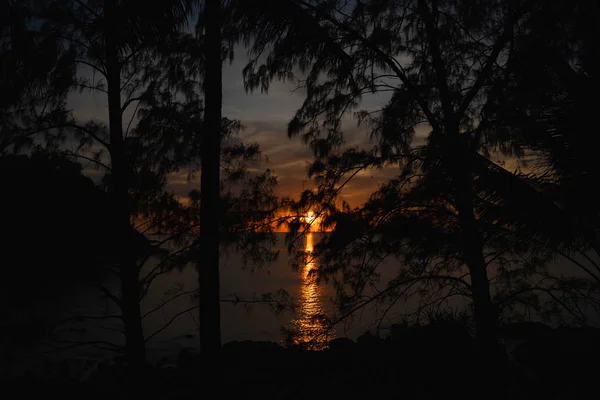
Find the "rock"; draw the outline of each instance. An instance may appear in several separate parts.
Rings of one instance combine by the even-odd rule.
[[[343,337],[339,337],[329,341],[328,347],[331,351],[340,352],[344,352],[351,351],[355,345],[355,343],[350,339]]]
[[[191,349],[183,348],[179,353],[177,357],[176,364],[178,368],[183,369],[191,369],[197,366],[199,361],[199,354],[195,353]]]
[[[357,343],[362,346],[367,347],[380,347],[385,344],[384,340],[378,336],[374,335],[369,331],[367,331],[362,335],[357,338]]]
[[[498,329],[498,333],[506,340],[529,340],[552,334],[552,329],[547,325],[540,322],[532,322],[518,322],[506,324],[502,326]]]
[[[248,340],[244,341],[234,341],[223,344],[223,352],[232,353],[252,353],[271,354],[280,352],[285,349],[278,344],[274,342],[270,341],[255,341]]]
[[[407,324],[401,323],[403,324],[395,324],[391,325],[390,329],[391,337],[392,341],[397,342],[405,338],[408,332],[408,328]]]

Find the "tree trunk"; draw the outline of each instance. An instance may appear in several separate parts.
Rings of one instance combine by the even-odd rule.
[[[489,279],[487,273],[487,267],[483,253],[482,237],[476,226],[477,224],[473,211],[473,204],[471,193],[464,193],[462,188],[457,200],[464,260],[468,267],[471,279],[472,294],[474,309],[474,315],[479,343],[481,349],[484,354],[488,354],[494,351],[496,343],[495,333],[497,314],[491,300]]]
[[[499,388],[497,383],[503,381],[506,370],[505,359],[498,351],[496,336],[497,313],[490,296],[490,285],[487,273],[487,266],[483,251],[483,236],[479,230],[474,211],[474,204],[473,181],[471,173],[470,162],[472,155],[467,146],[454,153],[463,156],[459,158],[454,158],[454,165],[450,166],[452,169],[458,215],[463,256],[471,277],[471,287],[478,344],[478,357],[475,365],[473,379],[477,381],[482,394],[491,399],[500,399],[505,398],[505,389],[501,384]]]
[[[204,7],[205,19],[205,41],[204,45],[205,59],[205,72],[204,85],[205,105],[204,124],[202,134],[201,161],[200,251],[198,260],[199,292],[200,350],[203,355],[211,358],[219,353],[221,347],[220,314],[219,246],[220,196],[220,146],[222,109],[222,69],[221,46],[221,7],[220,0],[207,0]]]
[[[457,126],[453,134],[455,150],[450,157],[449,171],[452,171],[452,177],[455,190],[455,197],[459,223],[463,257],[470,274],[476,327],[480,350],[485,357],[490,356],[496,352],[496,334],[497,312],[491,300],[489,279],[487,273],[487,265],[484,257],[483,246],[483,237],[477,226],[477,222],[474,212],[474,200],[472,172],[472,153],[468,144],[464,143],[463,139],[458,132]]]
[[[129,192],[129,177],[130,171],[127,159],[122,124],[120,75],[121,71],[119,52],[117,43],[118,33],[115,29],[118,25],[116,21],[116,7],[115,0],[105,0],[105,15],[106,30],[105,34],[106,46],[106,61],[107,83],[109,115],[112,197],[116,243],[118,247],[119,267],[121,277],[121,307],[123,319],[126,343],[125,353],[129,365],[135,368],[140,367],[145,364],[145,347],[140,306],[140,296],[139,275],[133,241],[133,230],[130,219],[131,215]]]

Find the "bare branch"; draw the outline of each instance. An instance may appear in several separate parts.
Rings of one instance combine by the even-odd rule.
[[[137,97],[132,97],[126,100],[123,104],[121,110],[121,112],[124,112],[129,106],[131,104],[134,102],[139,101],[142,99],[142,96],[135,96]]]
[[[100,290],[111,300],[118,306],[121,307],[121,300],[117,297],[107,288],[104,285],[100,284],[98,285],[97,286],[99,290]]]
[[[146,343],[161,332],[165,330],[167,328],[180,316],[190,312],[199,308],[199,305],[195,305],[177,313],[164,325],[160,328],[147,337],[145,340]]]
[[[84,60],[75,60],[76,63],[80,63],[81,64],[86,65],[97,71],[102,74],[105,78],[106,80],[107,75],[106,71],[94,64]]]
[[[107,170],[107,171],[111,171],[111,167],[110,167],[103,163],[97,160],[90,157],[79,154],[74,153],[70,151],[67,151],[63,153],[69,157],[73,157],[83,159],[95,164]]]
[[[164,301],[159,305],[146,312],[146,313],[142,315],[142,319],[146,318],[149,315],[161,309],[166,305],[171,302],[183,296],[188,295],[194,294],[198,292],[198,289],[193,289],[195,290],[192,290],[181,292],[173,296],[169,299],[165,301]]]

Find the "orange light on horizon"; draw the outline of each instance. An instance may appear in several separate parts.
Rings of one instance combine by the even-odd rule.
[[[322,230],[320,218],[312,211],[308,211],[305,217],[303,217],[303,222],[304,222],[309,225],[309,232],[315,232],[320,231]]]
[[[312,211],[308,211],[306,217],[306,222],[310,224],[314,222],[315,218],[316,218],[313,212]]]
[[[305,215],[292,214],[288,214],[283,212],[279,212],[276,217],[276,222],[273,222],[271,226],[275,232],[289,232],[287,222],[298,221],[310,225],[310,229],[306,232],[332,232],[335,227],[331,226],[326,229],[323,227],[322,223],[323,218],[313,211],[307,211]],[[283,224],[280,223],[284,220]]]

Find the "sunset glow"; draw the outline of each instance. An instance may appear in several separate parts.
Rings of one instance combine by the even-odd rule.
[[[303,218],[303,222],[309,225],[309,232],[314,232],[321,231],[321,222],[319,217],[312,211],[308,211],[304,217]]]
[[[305,345],[310,349],[315,350],[321,350],[327,347],[328,341],[335,337],[335,331],[332,330],[322,335],[320,335],[327,325],[320,317],[324,312],[322,299],[321,288],[316,281],[315,275],[310,272],[318,267],[311,254],[314,248],[314,241],[313,234],[309,233],[306,237],[304,252],[308,253],[308,259],[302,271],[302,284],[300,289],[299,318],[293,321],[297,326],[299,335],[296,339],[296,344]],[[312,212],[309,212],[306,218],[314,218]]]

